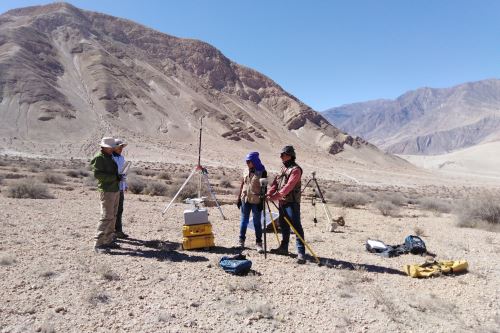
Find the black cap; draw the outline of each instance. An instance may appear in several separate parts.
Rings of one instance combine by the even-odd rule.
[[[281,154],[286,154],[292,157],[292,158],[296,158],[296,154],[293,146],[285,146],[281,151],[280,155]]]

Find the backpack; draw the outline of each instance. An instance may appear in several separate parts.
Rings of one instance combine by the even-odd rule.
[[[413,254],[424,254],[427,252],[425,243],[424,242],[420,237],[412,235],[405,237],[405,241],[404,246],[408,252],[412,253]]]
[[[238,255],[233,257],[229,257],[225,256],[221,258],[219,262],[219,266],[225,271],[234,275],[244,275],[248,274],[251,268],[252,264],[251,260],[246,259],[246,256],[242,255]]]

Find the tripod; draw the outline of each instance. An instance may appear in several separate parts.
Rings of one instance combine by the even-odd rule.
[[[203,116],[200,120],[199,140],[198,159],[198,163],[184,182],[178,191],[175,195],[170,202],[162,212],[162,215],[166,213],[172,204],[196,172],[199,174],[198,191],[198,198],[202,199],[201,195],[201,191],[202,181],[204,181],[207,187],[212,199],[214,200],[223,220],[227,220],[226,219],[218,202],[209,180],[208,175],[208,170],[201,165],[201,147],[202,139],[201,141],[202,135],[202,122]]]
[[[326,205],[326,201],[324,197],[320,187],[315,176],[317,172],[312,172],[312,178],[308,180],[301,193],[303,193],[309,184],[313,183],[317,188],[313,188],[313,197],[311,202],[314,207],[314,213],[315,213],[313,221],[317,224],[316,211],[316,204],[317,194],[319,194],[319,198],[321,199],[321,203],[328,221],[333,228],[334,225],[332,221],[335,221],[339,225],[344,227],[345,223],[343,216],[337,219],[333,219],[329,210]]]

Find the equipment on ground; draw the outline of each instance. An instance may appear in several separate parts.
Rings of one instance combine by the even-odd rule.
[[[201,199],[201,193],[202,181],[204,181],[207,188],[218,209],[223,220],[227,220],[226,219],[216,197],[209,180],[208,175],[208,170],[201,165],[201,154],[202,132],[202,123],[203,117],[201,117],[200,120],[198,159],[198,164],[194,168],[170,202],[165,208],[162,212],[162,216],[166,213],[172,204],[196,172],[199,176],[198,189],[198,198],[195,199]]]
[[[425,254],[427,251],[425,243],[420,237],[412,235],[405,237],[405,241],[404,245],[407,251],[408,251],[413,254]]]
[[[250,271],[252,266],[252,262],[246,258],[246,256],[240,254],[232,257],[225,256],[221,258],[219,262],[219,266],[225,271],[234,275],[247,275]]]
[[[317,181],[316,176],[316,172],[312,172],[312,178],[308,180],[301,192],[302,194],[308,186],[308,185],[313,183],[316,187],[315,189],[313,186],[313,193],[312,204],[314,208],[314,215],[313,222],[317,224],[316,211],[316,204],[317,194],[319,194],[320,201],[324,210],[326,216],[330,225],[331,231],[335,230],[336,224],[341,226],[345,226],[345,221],[343,217],[337,219],[333,219],[329,210],[326,204],[327,203],[323,195],[323,193]]]
[[[204,198],[196,198],[192,199],[186,199],[185,203],[192,204],[191,208],[184,211],[184,225],[182,229],[183,235],[183,249],[189,250],[191,249],[206,248],[215,246],[214,241],[214,236],[212,232],[212,226],[208,220],[208,212],[203,206]]]
[[[418,278],[434,277],[439,276],[442,274],[447,274],[462,273],[468,271],[468,262],[464,260],[459,260],[457,261],[429,261],[423,264],[419,265],[405,265],[403,268],[404,272],[411,277]]]

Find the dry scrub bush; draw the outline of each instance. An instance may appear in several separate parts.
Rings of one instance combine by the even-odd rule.
[[[423,198],[418,201],[419,206],[423,209],[435,212],[436,213],[450,213],[452,209],[452,207],[450,203],[444,200],[437,198]]]
[[[128,179],[127,182],[128,189],[131,193],[136,194],[141,194],[145,188],[146,187],[146,183],[142,180],[139,178],[130,178],[132,179]]]
[[[29,179],[21,181],[11,185],[7,188],[7,196],[12,198],[33,199],[49,199],[54,197],[48,192],[48,188],[45,184],[41,184]]]
[[[111,269],[103,265],[97,267],[97,273],[104,279],[110,281],[115,281],[120,279],[119,275],[111,270]]]
[[[83,180],[83,183],[84,185],[92,188],[96,188],[98,184],[98,182],[96,178],[92,177],[88,177]]]
[[[152,177],[156,175],[157,173],[156,171],[145,169],[136,169],[131,172],[141,176]]]
[[[86,298],[89,303],[95,306],[100,303],[108,303],[110,300],[110,296],[104,291],[95,289],[90,291]]]
[[[409,201],[408,200],[403,194],[399,193],[384,193],[386,194],[382,194],[379,199],[382,199],[379,201],[386,201],[391,203],[397,206],[401,206],[407,203]]]
[[[483,195],[472,200],[464,201],[457,210],[457,225],[460,227],[476,228],[491,229],[496,231],[500,230],[500,200],[496,197],[492,195]]]
[[[222,179],[221,177],[220,183],[219,183],[221,187],[226,188],[233,188],[233,186],[231,182],[227,177],[223,177]]]
[[[88,177],[90,173],[83,169],[79,169],[77,170],[68,170],[66,173],[67,176],[74,178],[81,178]]]
[[[170,177],[169,173],[165,172],[161,172],[155,176],[157,177],[155,178],[160,179],[167,180],[171,180],[171,175]]]
[[[395,217],[398,215],[399,211],[398,207],[391,202],[389,201],[380,201],[374,204],[374,206],[380,211],[383,216],[388,216]]]
[[[143,191],[143,193],[152,196],[166,196],[168,193],[168,187],[164,184],[160,182],[148,182],[146,186]]]
[[[0,266],[7,266],[12,265],[15,261],[14,257],[10,255],[6,254],[1,256],[0,257]]]
[[[54,184],[60,185],[64,183],[64,177],[60,176],[62,175],[51,173],[45,173],[47,172],[40,174],[39,178],[43,183]]]
[[[329,201],[336,205],[351,208],[359,206],[366,205],[369,201],[369,197],[363,193],[355,192],[335,192],[327,194]]]

